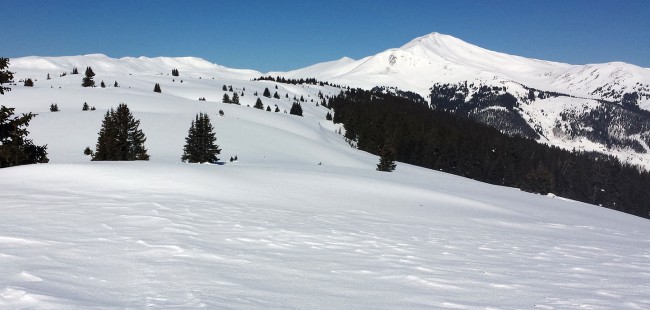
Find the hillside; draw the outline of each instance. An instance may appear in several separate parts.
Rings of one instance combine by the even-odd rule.
[[[48,145],[50,163],[0,169],[0,308],[77,309],[167,307],[181,308],[272,309],[299,308],[339,309],[452,308],[598,308],[641,309],[650,307],[649,221],[607,209],[555,197],[528,194],[512,188],[495,186],[401,163],[393,173],[376,172],[377,157],[350,147],[338,132],[341,126],[325,120],[326,108],[317,105],[319,92],[326,96],[338,94],[340,89],[328,86],[282,84],[266,81],[250,81],[258,72],[225,68],[192,58],[171,58],[107,60],[101,55],[50,58],[44,63],[35,58],[18,59],[10,65],[17,79],[34,78],[35,87],[12,85],[12,91],[0,97],[0,104],[38,113],[29,128],[35,143]],[[147,162],[91,162],[82,149],[94,146],[104,112],[124,101],[140,121],[151,160]],[[220,165],[185,164],[180,161],[184,139],[195,113],[209,113],[222,151]],[[92,66],[97,84],[103,80],[108,87],[81,88],[82,74],[70,75],[73,66],[82,73],[86,66]],[[286,114],[295,98],[303,97],[304,117]],[[253,109],[256,91],[266,106],[279,107],[279,113]],[[224,94],[241,93],[241,105],[220,103]],[[280,94],[280,100],[260,96],[265,88]],[[81,111],[84,102],[96,107],[96,111]],[[168,75],[175,67],[181,72],[179,78]],[[61,111],[49,112],[51,103],[57,103]],[[163,93],[153,93],[154,84],[159,83]],[[221,88],[232,85],[233,92]],[[236,155],[238,162],[227,161]]]

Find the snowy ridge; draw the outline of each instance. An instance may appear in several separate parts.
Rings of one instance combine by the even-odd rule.
[[[336,63],[329,63],[327,70],[320,72],[313,70],[314,66],[287,72],[287,76],[294,78],[316,77],[317,79],[366,88],[370,84],[385,83],[379,86],[391,86],[417,92],[426,98],[429,88],[435,83],[455,83],[467,81],[495,85],[512,81],[540,90],[559,92],[580,97],[618,101],[622,93],[637,91],[648,95],[640,100],[640,107],[650,109],[650,69],[620,62],[598,64],[576,65],[533,59],[496,52],[481,48],[450,36],[434,32],[411,41],[399,48],[390,49],[373,56],[358,60],[354,63],[347,61],[337,68]]]

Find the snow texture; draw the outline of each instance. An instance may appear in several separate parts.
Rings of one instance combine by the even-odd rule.
[[[393,173],[375,171],[378,157],[351,148],[336,131],[341,127],[325,120],[326,108],[316,105],[318,91],[328,95],[338,94],[339,88],[251,81],[259,72],[224,68],[195,58],[124,58],[118,60],[99,55],[54,58],[32,57],[12,60],[11,68],[19,78],[36,78],[34,88],[17,85],[0,99],[0,104],[16,107],[18,113],[38,112],[29,129],[36,144],[47,144],[51,163],[0,169],[0,309],[104,309],[108,308],[311,309],[531,309],[650,309],[650,223],[645,219],[557,197],[527,194],[512,188],[499,187],[401,163]],[[147,137],[150,162],[91,162],[82,149],[94,146],[104,112],[122,102],[128,105]],[[220,165],[181,163],[182,146],[191,122],[198,111],[210,114],[222,152]],[[86,66],[92,66],[97,84],[103,79],[109,88],[81,88],[81,76],[68,74],[76,66],[82,73]],[[282,99],[261,98],[265,106],[280,107],[280,114],[249,108],[266,87],[279,93]],[[224,84],[243,94],[241,106],[220,103]],[[294,96],[304,96],[304,118],[287,114]],[[57,103],[61,112],[49,112],[50,103]],[[84,101],[98,111],[81,111]],[[163,93],[153,93],[154,83],[160,83]],[[351,67],[351,59],[342,59],[338,65]],[[180,70],[179,78],[168,75],[174,67]],[[231,163],[226,160],[237,154],[239,161]]]

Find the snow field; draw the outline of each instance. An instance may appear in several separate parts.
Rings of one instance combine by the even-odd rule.
[[[391,309],[472,308],[525,309],[533,308],[650,309],[650,227],[647,220],[565,199],[533,195],[399,163],[394,173],[375,172],[377,157],[351,148],[335,131],[340,127],[324,120],[327,110],[310,102],[302,103],[305,117],[253,109],[254,92],[275,91],[275,83],[249,81],[260,73],[221,67],[190,58],[126,59],[114,62],[97,55],[38,61],[32,68],[12,63],[18,78],[38,78],[33,89],[18,85],[0,99],[0,104],[38,113],[29,129],[36,144],[47,144],[51,163],[1,169],[0,179],[0,308],[14,309],[179,308],[242,309]],[[104,113],[121,102],[128,105],[146,135],[151,162],[92,162],[82,151],[87,146],[94,147]],[[210,114],[224,162],[236,154],[240,161],[221,165],[181,164],[183,142],[194,116],[201,111]],[[338,94],[338,88],[278,84],[281,100],[262,98],[263,104],[289,111],[293,96],[316,99],[317,93]],[[82,89],[81,75],[57,76],[76,65],[81,74],[87,65],[94,67],[96,84],[118,82],[121,87]],[[240,106],[220,103],[223,84],[246,90]],[[98,111],[81,112],[83,102],[96,107]],[[58,103],[61,112],[49,112],[50,103]],[[181,77],[166,76],[174,68],[180,69]],[[154,83],[161,83],[162,94],[153,93]],[[44,80],[49,71],[53,80]]]
[[[648,226],[645,220],[574,202],[532,195],[404,165],[392,174],[360,169],[313,166],[282,168],[241,165],[202,165],[155,163],[89,163],[81,164],[52,164],[3,169],[2,220],[0,227],[0,272],[3,276],[0,291],[0,306],[10,308],[133,308],[156,307],[365,309],[424,308],[596,308],[641,309],[650,306]]]

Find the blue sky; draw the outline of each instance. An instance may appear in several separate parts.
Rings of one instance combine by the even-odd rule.
[[[597,0],[533,1],[529,0],[415,1],[354,0],[304,1],[242,1],[179,1],[153,0],[59,1],[39,0],[27,1],[3,0],[0,13],[3,27],[0,43],[0,57],[81,55],[100,52],[111,57],[138,56],[196,56],[228,67],[257,69],[261,71],[288,70],[347,56],[356,59],[375,54],[386,49],[401,46],[414,38],[434,31],[451,35],[484,48],[527,57],[578,64],[623,61],[650,68],[650,0]]]

